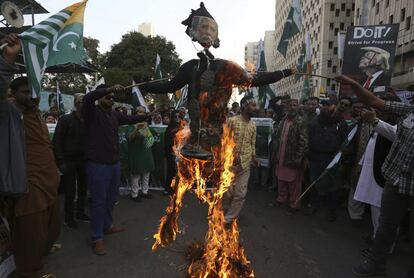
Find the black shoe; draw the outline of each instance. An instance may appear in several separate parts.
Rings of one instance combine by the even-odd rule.
[[[151,194],[147,193],[147,194],[142,193],[140,196],[143,198],[148,199],[152,199],[153,198]]]
[[[366,260],[361,264],[353,267],[352,270],[353,274],[358,277],[366,277],[377,276],[381,276],[386,274],[386,271],[385,266],[381,266],[377,265],[370,260]]]
[[[72,218],[72,220],[68,220],[64,222],[64,225],[68,227],[69,228],[73,229],[77,229],[78,225],[76,222],[76,220],[75,222]]]
[[[84,213],[77,213],[76,215],[76,219],[83,222],[90,222],[90,217]]]
[[[371,248],[367,248],[362,250],[361,251],[362,256],[366,259],[372,259],[372,250]]]
[[[130,199],[135,202],[140,202],[141,201],[141,197],[139,195],[136,197],[132,197],[131,195]]]
[[[327,213],[326,218],[328,222],[332,222],[336,221],[336,211],[334,210],[328,210]]]

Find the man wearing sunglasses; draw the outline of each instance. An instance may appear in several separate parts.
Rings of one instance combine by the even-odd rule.
[[[86,145],[85,150],[87,183],[92,199],[90,208],[91,226],[91,236],[94,253],[98,255],[106,255],[106,248],[103,241],[103,236],[124,231],[126,227],[121,227],[112,225],[112,211],[118,195],[120,176],[119,149],[118,127],[121,125],[130,125],[147,120],[147,116],[138,115],[128,116],[115,111],[112,108],[114,101],[114,95],[122,92],[124,88],[120,85],[115,85],[111,87],[107,85],[99,85],[96,90],[89,93],[85,96],[82,111],[85,123],[86,131]],[[97,100],[98,104],[94,104]]]

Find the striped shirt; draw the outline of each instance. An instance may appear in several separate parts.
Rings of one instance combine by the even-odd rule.
[[[249,167],[252,157],[256,154],[255,150],[256,138],[256,126],[254,122],[250,121],[245,121],[240,114],[232,117],[227,120],[227,125],[232,129],[234,133],[234,137],[236,145],[235,150],[235,159],[243,170]]]
[[[384,176],[387,181],[397,186],[399,190],[399,193],[411,196],[414,196],[414,107],[413,105],[396,102],[386,102],[384,110],[387,112],[401,116],[397,126],[397,134],[390,151],[382,167],[382,171]]]

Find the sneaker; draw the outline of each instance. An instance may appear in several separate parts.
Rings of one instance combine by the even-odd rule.
[[[135,202],[140,202],[141,201],[141,197],[139,195],[135,197],[132,197],[131,195],[130,199]]]
[[[352,270],[353,274],[358,277],[364,277],[379,276],[386,275],[386,270],[384,265],[382,266],[377,265],[373,262],[369,260],[366,260],[361,264],[353,267]]]
[[[83,222],[90,222],[90,217],[84,213],[77,213],[76,215],[76,219]]]
[[[336,211],[334,210],[328,210],[327,213],[326,218],[328,222],[332,222],[336,221],[337,216],[336,215]]]
[[[72,219],[73,220],[68,220],[64,222],[64,225],[68,227],[69,228],[73,229],[77,229],[78,225],[76,221]]]
[[[93,252],[97,255],[102,256],[107,254],[106,248],[104,244],[103,240],[99,240],[93,243]]]
[[[143,198],[148,199],[152,199],[153,198],[151,194],[149,193],[145,193],[147,194],[142,193],[141,196]]]
[[[372,257],[372,249],[370,248],[366,248],[362,250],[361,251],[362,256],[366,259],[371,259]]]

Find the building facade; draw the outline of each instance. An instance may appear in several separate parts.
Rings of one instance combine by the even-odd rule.
[[[306,33],[310,34],[312,50],[312,58],[313,74],[331,77],[338,75],[340,72],[340,67],[338,55],[338,32],[346,30],[347,27],[353,25],[355,5],[355,0],[302,0],[302,32],[296,35],[290,40],[286,58],[284,57],[276,50],[275,55],[275,69],[295,68],[300,54]],[[275,30],[276,48],[280,39],[290,8],[291,0],[276,0]],[[281,80],[277,85],[277,95],[284,95],[288,94],[295,98],[301,98],[303,87],[303,76],[298,81],[293,77]],[[338,85],[334,80],[314,77],[313,76],[312,81],[311,95],[316,96],[325,96],[328,94],[338,92]]]
[[[396,48],[395,62],[393,72],[393,77],[391,81],[392,86],[399,89],[404,89],[409,85],[414,83],[414,0],[356,0],[356,8],[354,20],[355,25],[369,25],[386,24],[399,23],[399,31]]]
[[[249,71],[255,71],[256,69],[258,53],[258,46],[259,42],[248,42],[245,46],[245,69]]]
[[[152,23],[150,22],[144,22],[138,25],[138,32],[144,35],[144,36],[151,37],[155,37],[155,29]]]
[[[265,31],[264,42],[264,48],[265,58],[267,69],[268,71],[272,71],[276,70],[276,59],[275,61],[276,53],[276,42],[275,33],[272,29],[272,31]]]

